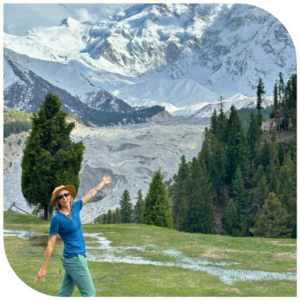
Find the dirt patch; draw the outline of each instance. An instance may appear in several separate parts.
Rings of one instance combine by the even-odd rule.
[[[289,272],[297,272],[297,267],[295,267],[293,268],[286,270]]]
[[[298,245],[296,244],[286,244],[282,243],[279,241],[265,241],[266,243],[279,246],[292,246],[296,247]]]
[[[278,261],[286,261],[295,260],[296,262],[297,258],[297,253],[295,252],[283,252],[281,253],[277,253],[273,255],[273,258]]]
[[[230,291],[235,292],[239,294],[241,293],[240,290],[241,289],[235,288],[226,288],[226,291]]]
[[[213,249],[209,249],[202,255],[201,256],[201,257],[210,258],[216,259],[223,258],[225,257],[215,253],[217,251]]]

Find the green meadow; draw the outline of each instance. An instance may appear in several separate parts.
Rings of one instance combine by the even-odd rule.
[[[197,297],[219,296],[258,297],[265,296],[276,297],[289,296],[293,297],[297,296],[296,281],[284,279],[260,280],[255,280],[257,271],[272,272],[279,274],[296,274],[296,253],[297,239],[275,239],[242,237],[236,238],[227,236],[184,233],[174,230],[141,224],[83,224],[84,234],[90,234],[85,237],[88,263],[95,287],[97,297],[120,297],[124,296],[141,297],[186,297],[190,296]],[[63,242],[58,239],[47,268],[45,281],[40,280],[39,284],[34,284],[35,278],[41,266],[47,245],[49,222],[43,221],[38,217],[14,213],[4,212],[4,229],[11,230],[33,230],[38,232],[32,239],[24,239],[17,237],[4,236],[4,244],[7,258],[12,268],[19,278],[31,288],[44,294],[56,296],[61,286],[64,270],[59,275],[60,261],[59,252],[63,252]],[[254,280],[243,280],[239,277],[230,284],[225,282],[227,277],[222,273],[224,270],[236,274],[246,272],[253,275]],[[195,264],[209,268],[213,271],[196,270],[184,267],[184,265],[191,266]],[[107,245],[107,249],[91,234],[97,234]],[[81,294],[76,287],[73,297],[77,297]]]

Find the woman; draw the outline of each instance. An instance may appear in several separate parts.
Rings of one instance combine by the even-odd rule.
[[[97,194],[103,187],[111,182],[111,176],[105,177],[104,175],[102,182],[90,191],[80,200],[73,202],[76,192],[74,186],[59,186],[53,191],[50,205],[54,206],[57,211],[52,218],[49,231],[49,239],[47,249],[44,258],[42,266],[36,278],[35,283],[38,283],[43,276],[43,281],[45,280],[46,268],[54,247],[57,235],[58,233],[64,242],[64,250],[62,255],[62,263],[65,270],[62,286],[57,296],[64,297],[69,297],[72,295],[76,284],[83,297],[95,297],[95,289],[89,272],[85,255],[85,246],[80,217],[80,211],[85,204]]]

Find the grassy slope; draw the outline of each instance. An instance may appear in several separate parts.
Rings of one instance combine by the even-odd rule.
[[[290,239],[236,238],[226,236],[183,233],[174,230],[138,224],[85,224],[82,229],[87,233],[100,232],[112,242],[111,246],[142,246],[146,244],[154,244],[165,250],[170,249],[175,249],[182,252],[185,256],[213,261],[242,262],[242,264],[228,267],[228,268],[284,272],[288,271],[296,272],[296,240]],[[296,282],[286,281],[236,282],[232,285],[226,285],[217,277],[200,272],[171,267],[165,267],[119,263],[89,262],[89,268],[95,285],[97,296],[192,296],[296,296]],[[46,246],[49,222],[42,221],[37,217],[5,212],[4,217],[4,229],[38,230],[44,233],[44,241],[38,240],[27,241],[16,237],[5,237],[5,248],[8,259],[13,269],[23,282],[32,288],[43,293],[54,296],[58,293],[62,280],[63,275],[59,275],[59,253],[63,248],[63,243],[58,240],[47,268],[47,273],[45,282],[40,281],[38,285],[33,284],[34,279],[41,266]],[[143,253],[143,257],[157,261],[166,261],[170,258],[160,253]],[[76,287],[73,296],[81,296]]]

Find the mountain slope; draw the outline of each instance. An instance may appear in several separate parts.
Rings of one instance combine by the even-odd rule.
[[[65,97],[65,101],[69,101],[68,105],[72,112],[72,107],[82,105],[78,102],[86,103],[89,107],[100,110],[122,112],[131,112],[136,111],[124,102],[90,81],[80,73],[74,69],[60,63],[36,59],[31,58],[25,55],[21,55],[4,48],[4,98],[5,102],[10,108],[31,111],[35,111],[38,107],[26,107],[28,99],[36,98],[43,99],[46,92],[50,89],[57,92],[61,97]],[[69,97],[74,103],[70,103]],[[68,96],[64,96],[67,92]]]
[[[46,60],[58,61],[68,64],[110,92],[117,89],[121,90],[127,85],[154,79],[187,79],[192,80],[227,98],[239,93],[254,97],[258,76],[263,78],[268,95],[272,94],[272,88],[280,71],[287,77],[296,72],[296,58],[294,45],[289,34],[284,27],[273,15],[257,7],[243,4],[167,4],[138,4],[110,18],[93,24],[87,22],[81,23],[69,18],[63,21],[61,26],[31,31],[24,37],[15,37],[4,33],[4,46],[19,53]]]

